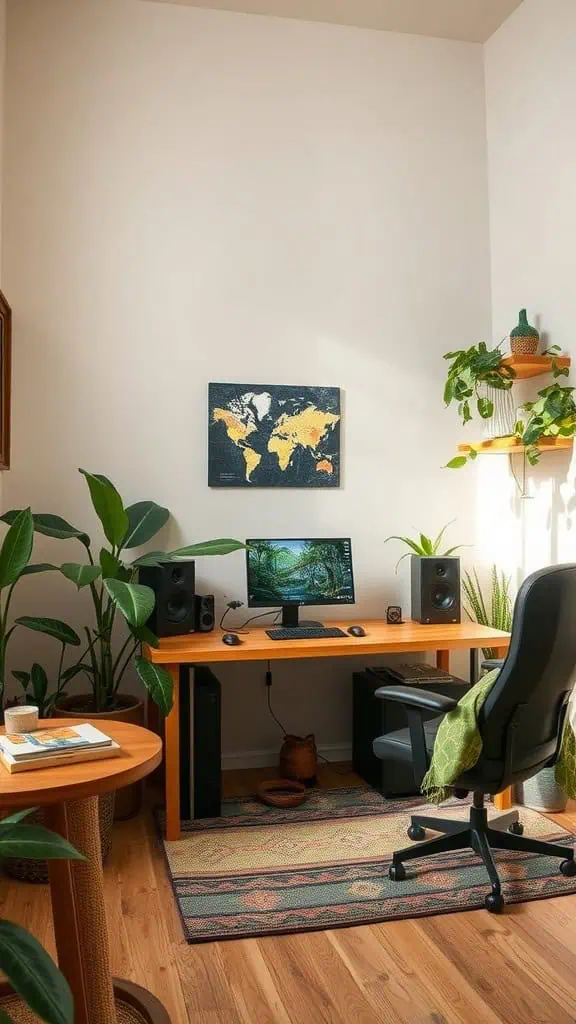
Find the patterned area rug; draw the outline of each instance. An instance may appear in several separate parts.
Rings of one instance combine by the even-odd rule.
[[[402,884],[389,881],[387,873],[392,851],[411,845],[406,836],[409,814],[422,804],[420,800],[388,801],[367,787],[312,791],[307,803],[299,808],[279,811],[247,798],[224,800],[223,817],[183,823],[183,839],[164,843],[169,872],[188,942],[197,942],[298,932],[482,908],[489,886],[485,869],[473,852],[460,852],[421,860],[407,866],[408,877]],[[501,852],[496,854],[506,902],[513,903],[576,892],[576,880],[561,876],[557,858]],[[527,835],[568,844],[575,840],[570,834],[536,812],[519,809]],[[468,806],[455,799],[441,806],[440,817],[467,818]],[[436,813],[428,804],[424,813]]]

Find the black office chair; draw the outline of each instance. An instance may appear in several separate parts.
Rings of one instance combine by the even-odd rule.
[[[545,568],[528,577],[519,591],[515,607],[510,648],[496,682],[484,704],[478,724],[484,746],[477,766],[458,777],[454,785],[455,796],[465,798],[472,791],[473,801],[468,822],[413,815],[407,836],[415,842],[425,839],[427,828],[444,834],[440,837],[394,853],[389,873],[393,881],[405,880],[404,861],[465,849],[473,849],[486,865],[492,888],[485,902],[487,910],[500,912],[504,904],[492,850],[511,850],[561,857],[560,871],[569,878],[576,875],[574,848],[523,837],[523,827],[515,810],[488,821],[483,798],[523,781],[556,762],[576,668],[576,564]],[[405,686],[384,686],[375,693],[379,698],[404,704],[409,726],[375,739],[372,749],[379,758],[411,762],[418,788],[427,770],[441,718],[458,704],[451,698]],[[427,721],[422,719],[432,711],[440,716]]]

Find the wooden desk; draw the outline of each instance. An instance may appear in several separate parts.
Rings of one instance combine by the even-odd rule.
[[[467,649],[475,653],[478,648],[489,647],[497,648],[504,653],[510,642],[509,634],[472,622],[444,625],[426,625],[410,621],[397,625],[389,625],[383,620],[354,620],[325,621],[325,626],[338,626],[346,631],[350,624],[363,625],[367,636],[311,640],[272,641],[265,633],[266,627],[256,628],[241,636],[241,645],[231,647],[222,644],[222,630],[163,639],[158,649],[145,647],[145,654],[152,662],[165,665],[173,678],[175,699],[173,708],[165,723],[166,801],[166,836],[170,841],[180,838],[179,723],[179,665],[316,658],[351,657],[432,651],[437,651],[437,666],[449,671],[450,650]]]
[[[59,965],[69,984],[74,998],[74,1024],[107,1024],[117,1020],[115,996],[140,1008],[130,1019],[144,1020],[139,1010],[153,1005],[156,1013],[154,1020],[169,1024],[167,1013],[151,994],[112,979],[105,913],[104,890],[98,822],[98,796],[139,780],[154,770],[161,760],[161,741],[148,730],[130,724],[106,720],[105,731],[123,748],[117,757],[44,768],[12,774],[0,766],[0,806],[4,809],[44,806],[46,825],[66,838],[86,857],[85,861],[48,860],[54,928]],[[73,722],[69,719],[50,721],[50,727],[70,727]],[[93,726],[100,727],[101,721],[92,721]]]

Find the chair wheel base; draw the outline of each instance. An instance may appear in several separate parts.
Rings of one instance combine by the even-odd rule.
[[[576,861],[573,859],[566,859],[560,863],[560,870],[562,874],[566,877],[572,877],[576,876]]]
[[[426,836],[426,832],[424,828],[418,825],[410,825],[407,831],[408,838],[411,840],[416,842],[425,840]]]
[[[491,913],[501,913],[504,907],[504,900],[501,894],[492,892],[485,897],[485,908]]]
[[[388,872],[390,880],[398,882],[406,880],[406,871],[404,865],[400,863],[396,864],[392,863],[390,867]]]
[[[508,832],[514,835],[522,836],[524,833],[524,825],[519,821],[511,824],[508,829]]]

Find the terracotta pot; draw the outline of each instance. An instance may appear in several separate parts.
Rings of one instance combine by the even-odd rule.
[[[92,709],[93,703],[93,694],[80,694],[64,698],[56,706],[53,715],[57,717],[65,718],[102,720],[103,724],[102,728],[105,733],[105,720],[126,722],[137,725],[144,726],[144,702],[138,698],[127,695],[118,694],[116,710],[101,712],[96,712]],[[114,820],[125,820],[138,814],[141,808],[142,801],[143,783],[139,782],[116,791]]]
[[[291,735],[286,735],[280,754],[280,773],[283,778],[298,781],[310,786],[315,784],[317,772],[317,754],[314,734],[310,734],[304,738]]]

